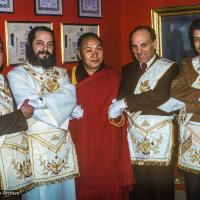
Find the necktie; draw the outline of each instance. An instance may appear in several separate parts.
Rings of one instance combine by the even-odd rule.
[[[146,63],[142,63],[141,66],[142,73],[144,73],[147,68],[147,64]]]

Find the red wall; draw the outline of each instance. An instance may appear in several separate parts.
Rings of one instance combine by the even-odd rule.
[[[151,25],[151,9],[167,7],[184,6],[198,4],[200,4],[200,0],[152,0],[154,1],[148,0],[137,1],[129,0],[122,0],[122,28],[121,39],[122,37],[121,46],[121,63],[124,64],[130,62],[132,59],[131,53],[129,49],[129,34],[134,27],[138,25]]]
[[[6,48],[5,39],[5,20],[16,21],[49,21],[53,22],[53,29],[55,33],[57,45],[57,58],[58,64],[65,67],[70,68],[76,63],[62,64],[61,61],[61,50],[60,27],[60,23],[69,23],[92,24],[100,24],[100,34],[104,42],[105,52],[105,62],[108,64],[120,69],[122,65],[132,60],[131,53],[129,49],[128,42],[128,36],[130,31],[136,26],[140,24],[151,25],[151,9],[156,8],[168,7],[181,6],[200,4],[200,0],[145,0],[141,1],[131,0],[102,0],[102,18],[82,18],[78,17],[78,9],[77,4],[78,0],[63,0],[63,16],[52,16],[34,15],[34,0],[14,0],[14,13],[0,13],[0,35],[3,40],[4,46]],[[12,67],[6,66],[6,61],[5,66],[2,72],[6,73]],[[6,54],[4,59],[6,60]]]
[[[78,8],[77,4],[78,0],[63,0],[63,16],[54,16],[34,15],[34,0],[14,0],[14,13],[0,13],[0,36],[3,40],[4,48],[6,47],[5,40],[5,20],[10,21],[49,21],[53,22],[53,31],[54,29],[57,45],[57,57],[58,65],[60,65],[68,68],[72,67],[75,63],[63,64],[61,62],[61,50],[60,27],[60,23],[66,23],[89,24],[100,24],[100,34],[104,42],[105,50],[105,61],[107,64],[119,67],[121,58],[120,55],[120,31],[119,27],[121,26],[120,13],[120,1],[114,0],[102,0],[102,12],[103,18],[82,18],[78,17]],[[5,58],[3,73],[5,73],[12,68],[6,65],[6,55],[4,55],[4,60]]]

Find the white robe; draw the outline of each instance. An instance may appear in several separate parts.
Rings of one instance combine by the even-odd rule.
[[[68,130],[69,116],[73,110],[76,104],[76,98],[75,87],[71,84],[68,76],[65,69],[57,68],[60,74],[58,80],[60,87],[56,91],[52,92],[46,91],[41,95],[41,82],[35,78],[26,70],[22,64],[14,69],[8,74],[8,78],[10,85],[12,91],[18,107],[22,104],[25,99],[29,99],[29,103],[35,107],[34,113],[32,117],[29,121],[29,127],[28,134],[34,133],[38,131],[43,132],[53,129],[64,130]],[[50,184],[39,186],[22,195],[24,200],[61,200],[68,199],[72,200],[76,199],[75,190],[74,180],[73,178],[69,180],[59,183]],[[28,66],[32,70],[38,74],[43,75],[46,70],[41,67],[32,66],[26,62],[24,65]]]

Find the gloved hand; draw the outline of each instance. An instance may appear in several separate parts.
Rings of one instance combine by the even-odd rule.
[[[70,119],[81,119],[79,118],[83,117],[83,110],[80,105],[76,105],[73,111],[70,116]]]
[[[108,114],[109,118],[118,118],[122,113],[125,109],[126,107],[127,109],[127,106],[124,101],[124,99],[118,101],[115,99],[111,101],[113,102],[112,103],[110,107],[109,108]]]

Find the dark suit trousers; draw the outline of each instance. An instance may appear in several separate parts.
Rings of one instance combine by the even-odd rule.
[[[174,166],[172,165],[166,167],[148,166],[142,166],[134,165],[133,168],[134,173],[136,181],[135,189],[133,192],[132,200],[174,200],[174,194],[175,190],[174,183]]]
[[[185,180],[185,185],[187,200],[200,200],[200,174],[196,174],[192,173],[182,172],[183,175]]]

